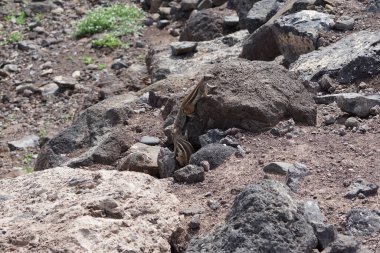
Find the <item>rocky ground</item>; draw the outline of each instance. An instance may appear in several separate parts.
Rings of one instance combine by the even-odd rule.
[[[100,6],[110,5],[117,1],[0,1],[0,123],[0,214],[0,248],[2,252],[62,252],[184,252],[189,244],[188,252],[252,252],[343,252],[380,252],[380,199],[377,192],[380,182],[380,47],[380,3],[376,1],[258,1],[148,1],[136,4],[146,11],[141,31],[120,38],[129,46],[112,49],[91,47],[91,41],[99,35],[78,39],[73,36],[75,24],[88,11]],[[219,87],[197,105],[195,117],[188,123],[189,140],[198,151],[189,161],[196,167],[178,170],[170,152],[173,147],[170,132],[180,98],[207,72],[215,76],[209,83]],[[180,40],[194,40],[197,44],[183,45],[185,52],[171,49],[169,44]],[[252,60],[264,60],[269,62],[246,61],[238,56]],[[44,229],[56,232],[55,237],[48,233]],[[22,37],[14,39],[15,32],[19,32]],[[279,221],[285,225],[274,228]]]

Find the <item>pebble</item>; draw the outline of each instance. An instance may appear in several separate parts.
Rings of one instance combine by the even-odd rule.
[[[188,225],[190,229],[199,229],[200,227],[200,215],[194,215]]]
[[[359,121],[354,117],[349,117],[345,122],[345,126],[348,128],[354,128],[359,126]]]
[[[153,145],[158,145],[160,143],[160,139],[156,137],[150,136],[143,136],[140,140],[141,143],[148,145],[155,146]]]

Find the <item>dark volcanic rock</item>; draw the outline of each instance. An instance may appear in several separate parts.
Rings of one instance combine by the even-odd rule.
[[[192,165],[188,165],[176,171],[175,171],[173,176],[175,181],[178,182],[182,182],[192,184],[190,183],[195,183],[204,181],[205,177],[204,171],[203,167]]]
[[[294,166],[290,168],[289,169],[286,176],[286,185],[290,187],[293,191],[297,191],[299,181],[312,173],[306,169],[308,168],[304,165],[300,163],[294,163]]]
[[[173,176],[173,174],[176,169],[176,162],[174,154],[175,153],[171,151],[167,148],[161,148],[159,153],[157,163],[158,161],[158,169],[160,178],[165,178]]]
[[[216,65],[210,72],[215,78],[208,81],[209,85],[217,86],[210,94],[210,96],[200,100],[197,105],[196,112],[200,119],[204,123],[203,129],[217,128],[224,129],[235,127],[241,128],[253,132],[260,132],[268,130],[282,120],[292,118],[297,122],[314,125],[316,121],[316,108],[313,100],[311,96],[300,82],[290,77],[286,69],[273,62],[252,62],[240,59],[230,59]]]
[[[374,183],[372,183],[362,180],[357,180],[359,181],[355,182],[349,186],[348,192],[346,193],[344,197],[349,198],[353,198],[357,197],[360,193],[366,195],[364,196],[376,195],[377,192],[379,188],[379,186]]]
[[[252,33],[256,30],[272,17],[277,11],[280,8],[281,2],[276,0],[262,0],[253,4],[252,8],[249,11],[245,18],[241,22],[241,26],[245,27],[251,33]]]
[[[203,41],[210,40],[214,39],[223,35],[223,23],[224,21],[221,15],[216,13],[211,10],[202,10],[195,14],[190,17],[187,21],[184,29],[180,36],[179,41]]]
[[[295,63],[291,65],[290,70],[299,75],[301,79],[306,80],[317,81],[325,74],[336,77],[339,83],[350,83],[354,81],[373,76],[380,73],[380,68],[378,68],[380,61],[380,31],[359,31],[361,32],[354,33],[328,46],[301,56],[299,58]]]
[[[324,253],[374,253],[372,252],[367,250],[366,248],[362,247],[360,243],[356,241],[354,237],[352,236],[341,235],[339,234],[336,240],[331,243],[326,249],[321,252]]]
[[[238,150],[232,147],[219,144],[210,144],[203,147],[191,156],[189,162],[190,164],[194,164],[200,166],[202,161],[208,161],[210,165],[210,169],[214,169],[220,165],[232,155]]]
[[[346,218],[346,226],[349,231],[354,235],[370,235],[373,233],[380,231],[380,211],[376,210],[360,209],[352,209],[347,213]]]
[[[213,252],[223,253],[238,252],[261,252],[282,253],[286,252],[301,253],[309,252],[317,246],[317,240],[313,232],[313,227],[309,224],[301,213],[297,211],[296,204],[289,195],[287,187],[275,181],[266,180],[250,186],[237,196],[224,224],[221,225],[208,235],[191,240],[186,253]]]

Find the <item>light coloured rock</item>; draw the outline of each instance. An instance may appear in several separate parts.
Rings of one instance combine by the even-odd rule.
[[[172,52],[172,53],[174,56],[183,55],[195,51],[197,46],[197,42],[192,42],[186,41],[184,42],[172,42],[170,45]]]
[[[8,145],[11,150],[22,149],[30,147],[36,147],[38,144],[39,137],[35,135],[29,135],[17,140],[8,142]]]
[[[61,88],[66,88],[71,89],[75,87],[75,84],[78,82],[73,78],[71,77],[57,76],[53,78],[53,81]]]
[[[12,179],[3,179],[0,185],[0,228],[1,233],[0,242],[0,252],[148,252],[157,253],[170,252],[169,238],[180,222],[178,211],[179,201],[175,196],[167,192],[167,183],[155,179],[148,175],[132,172],[105,171],[107,170],[91,171],[61,167],[25,175]]]
[[[125,170],[130,171],[135,171],[140,172],[147,173],[153,176],[159,177],[159,171],[157,162],[159,153],[161,148],[158,146],[151,146],[141,143],[135,143],[129,150],[130,154],[121,160],[119,164],[117,169],[123,171]]]

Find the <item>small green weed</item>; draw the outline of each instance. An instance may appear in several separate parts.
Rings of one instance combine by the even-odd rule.
[[[26,22],[26,13],[24,11],[20,12],[18,15],[12,14],[10,14],[4,17],[4,20],[8,22],[13,22],[19,25],[24,25]]]
[[[42,13],[37,13],[34,17],[33,15],[33,20],[36,22],[41,22],[43,20],[44,16]]]
[[[103,37],[92,41],[92,45],[95,47],[105,47],[113,49],[118,47],[122,45],[123,44],[120,39],[111,34],[107,34]]]
[[[119,4],[108,7],[99,7],[87,13],[85,17],[78,21],[75,28],[75,35],[80,38],[90,35],[108,30],[113,32],[115,36],[120,36],[128,34],[137,31],[141,28],[140,22],[143,17],[143,12],[137,7]]]
[[[89,56],[84,56],[82,59],[83,63],[86,65],[92,64],[93,62],[93,58]]]
[[[47,136],[47,130],[44,128],[43,128],[39,130],[38,135],[40,138],[43,138]]]
[[[106,64],[102,63],[99,63],[97,66],[98,70],[102,70],[106,68]]]
[[[27,153],[26,155],[25,153],[23,160],[23,164],[29,166],[33,158],[33,154],[29,153]]]
[[[15,31],[13,32],[6,37],[1,44],[10,44],[18,42],[22,40],[23,39],[23,35],[19,31]]]

